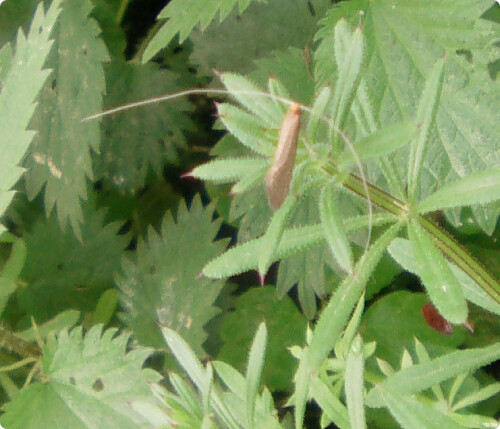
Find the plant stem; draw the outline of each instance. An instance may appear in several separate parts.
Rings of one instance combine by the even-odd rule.
[[[0,327],[0,347],[6,349],[19,355],[26,358],[37,358],[41,355],[41,351],[39,347],[32,343],[24,340],[20,338],[13,333],[9,330],[3,327]]]
[[[500,284],[474,257],[447,232],[442,229],[427,217],[420,215],[416,215],[421,225],[433,238],[435,243],[448,260],[457,265],[487,293],[492,298],[500,304]],[[411,215],[409,206],[404,202],[396,198],[377,187],[367,182],[368,196],[365,191],[365,186],[361,178],[353,174],[349,174],[343,184],[348,189],[365,199],[370,198],[371,202],[403,220]]]

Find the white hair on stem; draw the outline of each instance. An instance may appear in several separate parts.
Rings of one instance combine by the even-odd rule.
[[[331,118],[324,115],[317,115],[309,106],[301,104],[295,101],[263,91],[253,90],[235,90],[203,88],[193,88],[150,98],[128,103],[93,114],[82,119],[81,122],[85,122],[97,119],[117,113],[133,109],[138,107],[155,104],[191,95],[230,95],[234,94],[247,95],[253,95],[272,99],[288,106],[298,105],[301,111],[307,112],[311,115],[316,115],[339,135],[354,156],[356,165],[363,183],[363,187],[367,201],[369,220],[367,238],[364,249],[365,253],[368,249],[370,244],[372,231],[373,207],[369,194],[366,176],[362,163],[351,140],[347,136],[334,122]]]

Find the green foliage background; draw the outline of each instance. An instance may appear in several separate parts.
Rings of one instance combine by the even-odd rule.
[[[464,286],[474,335],[458,324],[450,337],[436,332],[426,323],[420,310],[428,299],[416,275],[421,259],[375,222],[373,237],[393,243],[372,252],[373,270],[356,265],[367,283],[351,296],[350,278],[338,265],[320,228],[324,218],[319,189],[308,190],[279,232],[272,258],[258,264],[271,268],[263,288],[255,272],[227,278],[257,266],[260,239],[265,242],[272,213],[261,180],[271,160],[285,106],[257,96],[239,100],[246,110],[218,103],[203,96],[190,96],[136,108],[87,122],[87,116],[124,103],[193,88],[230,86],[236,77],[221,72],[239,73],[269,92],[281,87],[286,98],[312,106],[325,86],[332,89],[343,75],[337,23],[362,29],[364,48],[357,89],[340,125],[354,142],[384,128],[414,120],[427,84],[435,77],[435,63],[445,58],[445,68],[430,129],[418,195],[423,199],[448,183],[500,168],[500,123],[498,117],[500,50],[500,7],[490,0],[351,0],[173,0],[168,3],[134,0],[7,0],[0,4],[0,319],[0,423],[6,428],[134,428],[169,427],[299,427],[302,421],[300,400],[311,398],[321,407],[319,418],[313,408],[305,410],[305,426],[367,427],[495,427],[500,407],[498,363],[478,370],[500,358],[499,304],[476,286]],[[500,197],[487,202],[463,200],[464,209],[451,204],[430,219],[448,232],[499,279]],[[244,168],[255,176],[247,193],[232,195],[230,186],[205,183],[180,175],[215,157],[239,160],[236,179],[245,179]],[[390,193],[386,172],[389,165],[397,176],[405,177],[411,150],[408,144],[394,153],[387,165],[372,159],[365,164],[368,182]],[[366,203],[343,193],[337,204],[351,234],[354,257],[359,261],[366,236],[346,220],[366,213]],[[300,391],[313,359],[320,359],[306,391]],[[352,306],[330,308],[342,290]],[[361,91],[373,117],[362,123]],[[434,361],[437,376],[432,384],[421,381]],[[294,395],[287,405],[298,408],[294,424],[282,399]],[[307,145],[317,141],[299,144],[298,161],[308,159]],[[408,226],[410,242],[419,241],[419,229]],[[243,247],[218,259],[230,243]],[[210,261],[220,264],[211,276],[205,268]],[[302,232],[303,244],[285,245]],[[254,113],[272,104],[270,116]],[[454,357],[458,368],[445,371]],[[349,319],[363,289],[363,299]]]

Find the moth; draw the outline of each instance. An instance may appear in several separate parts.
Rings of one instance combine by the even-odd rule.
[[[290,184],[292,179],[300,127],[301,115],[299,103],[292,103],[284,118],[280,129],[279,138],[274,157],[274,160],[266,175],[265,182],[267,193],[270,205],[273,210],[278,210],[281,206],[288,195]]]

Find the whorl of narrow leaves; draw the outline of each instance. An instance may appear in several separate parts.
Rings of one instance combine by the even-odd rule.
[[[237,2],[239,6],[239,12],[242,13],[250,4],[252,0],[205,0],[201,2],[198,0],[173,0],[162,10],[158,16],[159,19],[168,19],[148,44],[142,58],[143,63],[147,62],[157,53],[168,45],[175,36],[179,33],[179,42],[182,43],[189,35],[195,26],[199,23],[202,30],[206,29],[215,16],[219,11],[221,23],[231,11]]]
[[[0,185],[0,215],[4,212],[15,194],[11,190],[12,186],[18,181],[24,170],[18,166],[36,132],[26,129],[36,107],[35,98],[52,70],[43,68],[53,42],[50,38],[51,33],[60,12],[60,0],[55,0],[45,14],[42,2],[38,6],[26,37],[20,29],[17,36],[15,52],[10,61],[10,65],[2,64],[0,71],[3,77],[1,86],[0,101],[0,161],[1,180]],[[1,60],[6,60],[8,49],[4,47]],[[0,233],[5,229],[0,224]]]

